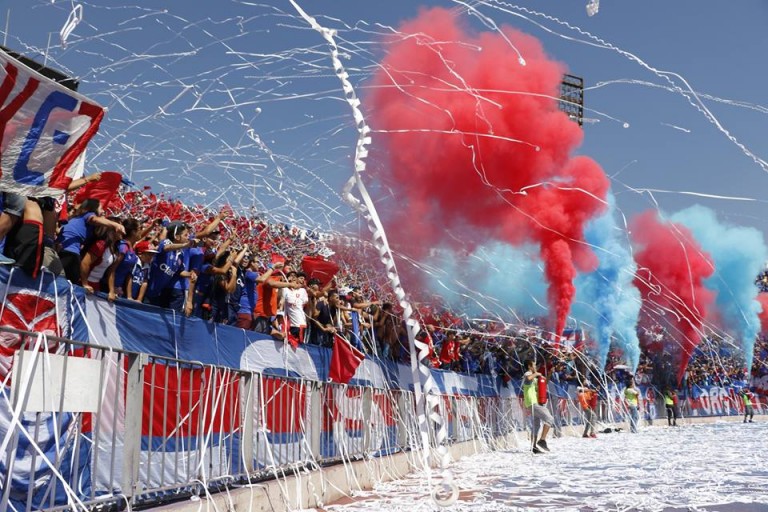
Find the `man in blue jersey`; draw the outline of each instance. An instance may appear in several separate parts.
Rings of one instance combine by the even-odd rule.
[[[237,270],[238,274],[237,278],[235,291],[231,296],[230,305],[231,309],[231,313],[230,317],[234,317],[234,325],[243,329],[252,330],[254,322],[254,310],[256,306],[257,298],[257,293],[256,286],[259,275],[256,271],[256,262],[251,251],[247,251],[244,255]]]
[[[238,288],[239,267],[244,258],[248,248],[244,246],[233,259],[231,251],[226,251],[214,260],[213,266],[217,268],[229,268],[224,274],[215,275],[210,285],[210,296],[211,320],[217,323],[235,325],[237,321],[237,313],[239,309],[239,299],[242,293],[242,287]],[[244,283],[241,277],[241,285]]]
[[[234,257],[220,259],[223,254],[228,251],[232,238],[227,239],[216,248],[219,236],[219,230],[215,229],[207,235],[205,231],[198,233],[197,238],[201,241],[200,245],[187,249],[189,256],[189,270],[196,273],[198,277],[193,296],[193,315],[201,318],[210,319],[212,287],[215,276],[226,276],[233,263]],[[216,265],[217,261],[220,265]]]

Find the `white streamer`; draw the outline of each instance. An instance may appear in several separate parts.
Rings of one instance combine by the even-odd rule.
[[[83,8],[81,4],[76,4],[73,8],[60,32],[61,45],[66,48],[67,40],[68,38],[83,18]]]
[[[447,436],[445,422],[438,412],[439,396],[435,394],[437,388],[427,367],[421,362],[428,356],[429,348],[427,344],[417,341],[416,336],[420,330],[419,322],[413,316],[413,307],[407,298],[397,271],[395,261],[387,240],[386,234],[375,207],[360,176],[366,168],[365,158],[369,155],[366,146],[371,143],[370,128],[366,123],[363,115],[359,108],[361,103],[357,96],[341,61],[335,39],[336,31],[322,26],[302,9],[295,1],[291,0],[291,4],[310,25],[323,36],[330,46],[334,69],[341,82],[345,97],[351,108],[359,136],[356,144],[354,172],[346,184],[342,194],[346,201],[366,219],[374,243],[399,303],[403,310],[403,318],[405,322],[411,347],[411,359],[419,425],[423,450],[423,463],[431,485],[429,428],[426,419],[431,419],[437,427],[437,453],[443,477],[441,485],[433,489],[431,494],[436,504],[443,506],[450,506],[458,496],[458,489],[448,468],[450,457],[446,446]],[[354,186],[358,189],[362,202],[351,193]]]

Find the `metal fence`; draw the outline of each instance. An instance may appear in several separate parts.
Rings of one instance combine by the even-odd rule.
[[[8,371],[2,406],[0,477],[2,488],[0,510],[32,510],[103,506],[110,503],[152,504],[219,489],[224,486],[280,476],[293,469],[391,454],[420,446],[414,395],[410,391],[316,382],[298,378],[262,374],[110,348],[0,327],[1,336],[20,336],[24,340]],[[509,417],[521,414],[517,399],[485,398],[444,395],[441,400],[441,414],[448,419],[451,443],[505,434],[520,425]]]
[[[20,351],[0,357],[4,379],[0,394],[0,510],[51,510],[125,504],[154,504],[268,478],[278,478],[297,469],[387,455],[421,446],[415,398],[410,391],[325,383],[298,378],[266,374],[132,352],[0,327],[0,336],[20,341]],[[439,412],[446,422],[449,442],[476,441],[495,448],[506,434],[527,429],[528,420],[517,397],[481,397],[455,394],[439,396]],[[573,400],[554,397],[549,404],[559,427],[581,423],[581,411]],[[626,411],[619,395],[602,402],[608,421],[620,421]],[[718,410],[738,413],[739,404],[734,394],[723,391]],[[714,395],[708,403],[683,402],[684,413],[714,410]],[[437,433],[429,431],[433,445]]]

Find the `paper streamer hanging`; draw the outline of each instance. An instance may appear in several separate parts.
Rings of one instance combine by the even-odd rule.
[[[63,47],[66,48],[67,40],[68,38],[83,18],[83,8],[81,4],[76,4],[73,8],[60,32],[60,39]]]
[[[413,316],[413,308],[408,299],[402,286],[383,226],[377,214],[375,206],[358,174],[366,169],[365,159],[368,155],[367,145],[371,143],[370,130],[359,107],[361,103],[357,96],[341,61],[335,39],[336,31],[322,26],[302,9],[295,1],[291,0],[293,6],[312,28],[319,32],[329,44],[335,72],[341,82],[345,97],[351,108],[359,136],[356,144],[354,173],[345,186],[342,194],[346,201],[366,219],[374,244],[387,271],[387,275],[400,305],[403,309],[403,318],[406,324],[411,349],[412,369],[414,376],[414,387],[423,451],[424,466],[431,487],[431,476],[429,460],[430,450],[428,419],[433,421],[436,427],[437,454],[442,472],[442,483],[432,488],[431,494],[435,503],[441,506],[450,506],[458,498],[458,488],[448,467],[450,456],[446,445],[448,437],[445,422],[439,412],[439,396],[436,392],[437,387],[428,368],[422,361],[428,356],[429,346],[415,339],[420,329],[419,323]],[[362,202],[351,193],[355,186],[362,198]]]

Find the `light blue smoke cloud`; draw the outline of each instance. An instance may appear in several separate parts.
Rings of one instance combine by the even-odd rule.
[[[768,253],[762,234],[756,229],[729,225],[719,222],[714,211],[699,205],[695,205],[673,215],[671,219],[689,228],[705,252],[709,253],[715,266],[714,274],[705,282],[706,287],[717,293],[716,304],[721,316],[724,328],[738,338],[745,353],[747,368],[751,368],[756,336],[760,330],[759,314],[762,308],[757,301],[758,290],[754,283],[756,276],[763,270]]]
[[[520,321],[532,316],[545,316],[548,310],[546,290],[547,286],[538,254],[538,249],[532,246],[514,247],[499,242],[495,242],[488,245],[476,248],[472,253],[460,257],[450,251],[439,251],[430,261],[428,272],[430,276],[429,285],[433,292],[443,297],[452,305],[472,316],[490,316],[510,321]]]
[[[640,350],[637,332],[637,324],[641,303],[640,294],[633,282],[636,265],[627,247],[621,243],[621,239],[626,237],[626,232],[617,225],[616,221],[613,196],[608,196],[609,208],[605,214],[592,220],[586,227],[585,236],[587,242],[591,244],[599,260],[599,267],[593,272],[579,275],[576,281],[577,296],[572,315],[592,325],[592,332],[597,344],[597,361],[601,368],[605,366],[612,338],[622,350],[633,373],[639,364]]]

